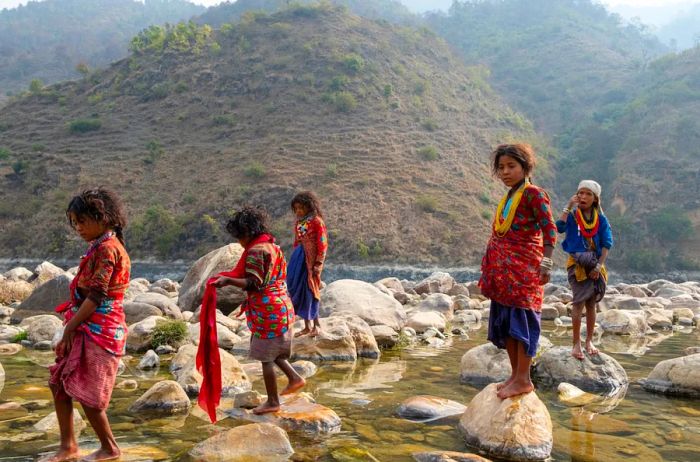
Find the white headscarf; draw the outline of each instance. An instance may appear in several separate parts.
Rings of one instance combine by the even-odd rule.
[[[600,184],[593,180],[584,180],[579,183],[578,187],[577,192],[584,188],[590,190],[600,201],[601,191],[602,193],[602,188]]]

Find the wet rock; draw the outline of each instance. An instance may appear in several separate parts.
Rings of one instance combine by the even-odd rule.
[[[179,283],[167,278],[163,278],[158,280],[151,284],[151,288],[159,288],[169,293],[177,293],[180,287]]]
[[[460,366],[460,382],[467,383],[479,386],[495,382],[503,382],[511,376],[512,369],[505,349],[499,349],[491,343],[486,343],[473,348],[469,350],[462,356]],[[545,337],[541,337],[538,347],[538,356],[542,354],[553,346],[550,340]]]
[[[140,361],[137,367],[141,370],[151,369],[159,367],[160,363],[160,359],[154,350],[148,350],[144,355]]]
[[[300,360],[292,363],[291,365],[297,373],[301,376],[306,379],[315,375],[318,369],[316,365],[312,362],[304,360]]]
[[[496,384],[491,384],[474,397],[468,406],[460,421],[459,428],[465,436],[466,443],[493,457],[522,461],[538,461],[547,459],[551,453],[553,442],[551,419],[546,407],[534,392],[503,400],[497,397]]]
[[[138,384],[136,380],[129,379],[127,380],[123,380],[117,384],[116,384],[115,388],[122,390],[134,390],[138,389]]]
[[[0,422],[4,421],[13,420],[18,418],[25,417],[28,413],[28,409],[24,407],[18,403],[10,401],[5,403],[0,404]],[[2,388],[2,384],[4,379],[4,375],[2,373],[2,365],[0,365],[0,391]]]
[[[237,244],[229,244],[207,254],[196,261],[186,274],[179,290],[178,305],[182,311],[193,311],[201,304],[206,282],[209,278],[223,271],[227,271],[235,267],[243,251],[242,247]],[[226,287],[217,291],[217,308],[226,313],[230,313],[246,299],[243,290],[233,287]]]
[[[358,351],[350,328],[346,322],[339,318],[328,318],[323,321],[322,328],[318,336],[312,337],[306,335],[294,339],[292,359],[302,359],[316,361],[354,361],[357,359]]]
[[[618,419],[601,414],[595,413],[580,409],[572,409],[572,414],[570,419],[563,419],[562,422],[564,426],[574,431],[580,431],[590,433],[613,435],[631,435],[635,433],[628,423]]]
[[[608,412],[614,409],[621,403],[625,396],[626,392],[626,387],[611,393],[601,394],[594,394],[586,392],[568,383],[562,383],[558,385],[559,401],[568,406],[584,408],[589,411],[597,413],[603,413]]]
[[[140,352],[148,350],[151,346],[154,328],[158,325],[167,322],[166,318],[159,316],[150,316],[141,321],[128,326],[127,345],[126,344],[127,350],[135,352]]]
[[[571,347],[555,347],[543,353],[539,358],[533,370],[532,378],[538,385],[547,386],[557,386],[564,381],[587,391],[610,391],[626,387],[629,381],[626,372],[616,360],[602,352],[594,356],[585,355],[583,360],[574,359],[571,354]]]
[[[672,319],[659,313],[651,313],[647,316],[646,321],[648,326],[653,329],[664,330],[672,328]]]
[[[490,462],[490,460],[474,454],[447,451],[443,452],[421,452],[412,454],[412,456],[416,462]]]
[[[593,436],[589,433],[574,431],[560,427],[555,430],[554,438],[555,448],[558,452],[565,453],[570,460],[580,462],[593,462],[608,461],[631,460],[649,462],[662,462],[662,458],[658,452],[631,438],[600,434]]]
[[[201,374],[197,371],[195,362],[197,347],[193,345],[183,345],[178,351],[171,363],[170,368],[171,373],[175,376],[176,380],[189,395],[198,395],[203,378]],[[222,367],[222,393],[227,394],[235,394],[244,391],[250,390],[251,384],[247,376],[239,363],[234,356],[223,350],[219,349]]]
[[[182,312],[176,303],[168,296],[152,292],[141,294],[135,297],[133,301],[135,303],[140,303],[153,306],[159,309],[162,315],[171,319],[182,320]]]
[[[56,306],[66,301],[69,297],[70,292],[69,287],[73,277],[66,274],[62,274],[36,287],[31,294],[19,306],[13,316],[17,316],[21,312],[40,312],[53,313]]]
[[[13,344],[0,344],[0,356],[10,356],[19,353],[23,348],[20,344],[16,344],[12,343]]]
[[[469,289],[467,285],[463,283],[455,283],[452,288],[448,291],[448,295],[453,296],[451,297],[461,296],[470,297],[470,294]]]
[[[379,347],[384,348],[392,348],[398,343],[399,339],[399,334],[395,330],[388,326],[384,325],[376,325],[370,327],[373,335]]]
[[[455,415],[462,415],[467,407],[455,401],[437,397],[425,395],[420,395],[409,398],[403,401],[397,410],[397,414],[401,417],[412,420],[425,421],[431,421]]]
[[[626,311],[615,309],[611,309],[598,315],[597,322],[606,333],[622,335],[643,336],[647,330],[647,323],[644,314],[630,311]]]
[[[314,434],[323,434],[334,433],[340,430],[341,418],[331,409],[316,403],[308,393],[299,393],[293,395],[281,396],[281,410],[275,413],[258,416],[249,411],[238,408],[233,409],[228,413],[232,417],[257,422],[265,422],[274,424],[281,427],[287,431],[301,431]]]
[[[481,311],[477,310],[470,309],[466,309],[456,313],[452,321],[453,324],[460,324],[464,325],[469,324],[476,324],[480,323],[482,319],[482,315]]]
[[[17,267],[3,273],[3,275],[7,280],[12,281],[28,281],[33,278],[34,275],[33,272],[24,267]]]
[[[56,331],[62,327],[63,323],[57,316],[51,315],[39,315],[26,318],[20,323],[19,327],[27,331],[27,338],[30,342],[35,343],[46,341],[51,341],[56,333]]]
[[[451,321],[454,316],[454,302],[450,296],[442,293],[432,293],[420,302],[416,309],[422,312],[437,312],[443,315],[447,321]]]
[[[320,317],[327,317],[334,313],[340,313],[344,312],[357,315],[370,325],[387,325],[398,331],[405,324],[406,316],[403,306],[394,298],[383,293],[375,286],[365,282],[345,279],[332,282],[322,291],[321,300]]]
[[[444,331],[447,323],[444,315],[438,312],[425,312],[417,311],[411,313],[408,318],[406,325],[414,329],[418,333],[424,333],[428,328],[433,328]]]
[[[4,325],[0,325],[0,342],[10,342],[23,332],[25,330],[16,326]]]
[[[33,429],[38,432],[52,434],[58,434],[60,430],[57,417],[56,412],[52,412],[35,424],[33,425]],[[76,408],[73,413],[73,423],[75,435],[79,436],[81,432],[85,429],[87,425]]]
[[[551,305],[543,305],[542,307],[541,318],[543,320],[553,320],[559,317],[560,315],[559,310],[555,307]]]
[[[176,348],[170,345],[159,345],[156,349],[155,351],[157,355],[164,355],[171,354],[176,352]]]
[[[40,351],[48,351],[52,349],[52,342],[48,340],[42,340],[44,341],[40,341],[33,344],[33,348]]]
[[[684,350],[685,355],[692,355],[700,353],[700,346],[696,346],[694,347],[689,347]],[[0,345],[0,350],[1,352],[2,345]]]
[[[30,281],[36,286],[38,286],[52,279],[61,275],[65,274],[65,271],[61,268],[47,261],[45,261],[38,265],[34,270],[35,277]]]
[[[141,321],[149,317],[153,316],[162,317],[162,312],[158,307],[151,305],[132,301],[124,302],[124,311],[127,324],[133,324]]]
[[[435,272],[418,283],[414,288],[415,292],[419,294],[424,294],[441,293],[446,294],[451,290],[455,283],[454,278],[447,273],[441,272]]]
[[[131,405],[128,412],[143,412],[145,411],[166,414],[174,414],[187,413],[191,406],[190,400],[182,387],[177,382],[170,380],[165,380],[155,384]]]
[[[216,325],[218,346],[223,349],[230,350],[235,345],[241,342],[241,338],[223,325],[218,323]],[[200,331],[201,327],[199,322],[194,324],[189,324],[188,326],[190,334],[190,338],[195,345],[199,344]]]
[[[252,409],[260,405],[266,401],[266,397],[262,395],[256,391],[253,390],[237,394],[234,396],[234,400],[233,407],[240,408]]]
[[[654,368],[647,378],[640,380],[642,387],[647,391],[677,396],[685,396],[693,398],[700,398],[700,353],[671,359],[659,362]]]
[[[219,462],[241,462],[249,460],[261,460],[273,462],[288,460],[294,453],[292,447],[285,431],[274,425],[266,423],[257,423],[241,426],[219,433],[196,445],[188,454],[196,461]]]

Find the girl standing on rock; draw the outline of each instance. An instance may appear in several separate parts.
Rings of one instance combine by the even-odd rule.
[[[530,379],[530,367],[537,350],[540,333],[540,315],[543,296],[543,285],[549,281],[553,264],[551,257],[556,241],[556,229],[550,209],[550,201],[547,193],[530,182],[529,177],[535,166],[535,154],[531,146],[524,144],[499,145],[493,153],[492,172],[510,189],[498,205],[493,224],[493,231],[482,261],[480,287],[483,295],[491,299],[491,309],[489,318],[488,339],[499,348],[507,350],[513,374],[507,381],[498,385],[498,396],[503,399],[532,391],[534,387]]]
[[[78,271],[70,285],[70,300],[56,308],[56,312],[62,313],[65,319],[62,337],[55,347],[56,363],[51,367],[49,384],[53,394],[60,431],[60,446],[58,452],[41,460],[56,462],[78,458],[79,451],[73,427],[73,399],[79,401],[100,442],[100,448],[82,460],[95,461],[117,459],[121,454],[111,430],[106,413],[113,389],[120,359],[125,351],[127,329],[123,307],[123,299],[130,279],[130,259],[124,247],[123,230],[126,224],[124,209],[117,194],[102,188],[85,191],[71,200],[66,212],[70,225],[90,246],[81,260]]]
[[[607,280],[607,272],[605,264],[609,251],[613,244],[613,237],[610,225],[602,210],[600,201],[601,185],[592,180],[584,180],[579,183],[577,193],[571,199],[556,224],[558,231],[567,235],[561,246],[569,255],[567,266],[568,280],[571,286],[573,295],[573,343],[572,356],[580,360],[585,359],[581,346],[581,316],[585,305],[586,311],[586,352],[591,356],[599,353],[592,342],[594,333],[596,314],[596,305],[605,295]]]
[[[290,260],[287,284],[296,314],[303,318],[305,323],[305,328],[295,335],[300,336],[307,334],[314,336],[318,335],[320,330],[319,311],[321,276],[328,246],[327,232],[320,206],[320,201],[312,191],[305,191],[297,194],[291,201],[291,208],[297,218],[295,225],[294,251]]]
[[[267,213],[261,208],[245,207],[233,216],[225,227],[244,249],[237,265],[231,272],[221,273],[208,281],[202,305],[200,345],[197,357],[197,368],[203,366],[202,373],[205,379],[198,399],[214,421],[221,390],[221,373],[216,335],[216,288],[232,285],[246,290],[246,299],[240,308],[245,312],[248,326],[251,332],[250,357],[262,362],[263,376],[267,394],[267,401],[253,410],[255,414],[277,412],[280,408],[274,365],[278,366],[290,381],[281,395],[294,393],[305,385],[305,381],[292,367],[288,361],[291,355],[294,315],[294,309],[286,289],[286,276],[287,266],[283,252],[269,232]]]

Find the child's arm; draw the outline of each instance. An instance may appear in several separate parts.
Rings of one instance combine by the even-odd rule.
[[[90,298],[86,298],[82,303],[78,311],[64,327],[62,338],[57,344],[55,348],[56,354],[59,356],[64,356],[68,354],[72,346],[74,336],[78,326],[89,318],[95,311],[99,305],[95,301]]]
[[[314,260],[313,273],[320,274],[323,263],[325,262],[328,246],[327,230],[325,224],[320,220],[316,220],[316,226],[315,234],[316,242],[316,248],[317,252]]]
[[[574,207],[578,202],[578,196],[574,195],[570,200],[567,206],[563,210],[559,220],[556,223],[558,233],[564,233],[566,230],[566,225],[568,218],[572,212]]]

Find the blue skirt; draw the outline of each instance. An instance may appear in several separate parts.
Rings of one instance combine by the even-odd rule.
[[[319,300],[315,299],[313,294],[308,285],[308,275],[305,258],[305,253],[302,245],[298,245],[294,250],[288,265],[287,274],[287,286],[294,308],[296,314],[306,320],[312,320],[318,318],[319,306]]]
[[[537,351],[540,333],[541,314],[531,310],[514,307],[506,306],[492,300],[491,304],[488,329],[488,340],[501,349],[506,349],[506,339],[510,337],[523,343],[528,357],[535,357]]]

